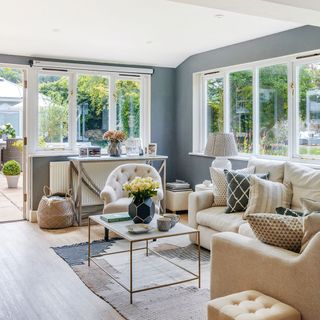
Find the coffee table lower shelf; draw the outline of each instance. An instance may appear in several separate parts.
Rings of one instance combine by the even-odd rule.
[[[199,289],[201,285],[201,257],[200,236],[200,232],[197,230],[185,234],[197,234],[198,264],[198,274],[197,274],[178,264],[165,257],[158,252],[154,250],[149,247],[149,243],[150,239],[144,240],[132,240],[128,241],[130,246],[129,250],[123,250],[102,254],[91,256],[90,249],[90,219],[89,217],[88,230],[88,265],[89,267],[91,262],[93,263],[109,276],[124,289],[129,292],[130,296],[130,304],[134,303],[133,302],[133,294],[146,291],[165,287],[184,283],[197,280]],[[178,281],[166,283],[154,286],[139,288],[133,288],[133,251],[140,251],[145,250],[146,256],[149,256],[149,251],[161,258],[180,269],[193,276],[190,278]],[[97,262],[95,258],[100,258],[104,256],[126,253],[129,252],[130,258],[130,274],[129,287],[120,281],[108,271]],[[145,247],[139,248],[133,248],[133,243],[145,241]],[[168,237],[179,236],[184,235],[179,233],[168,236]]]

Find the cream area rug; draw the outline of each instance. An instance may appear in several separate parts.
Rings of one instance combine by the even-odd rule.
[[[168,287],[141,292],[133,294],[133,305],[129,300],[129,293],[92,262],[90,268],[87,263],[87,242],[70,246],[58,247],[53,248],[58,255],[66,261],[87,287],[117,310],[125,319],[132,320],[207,320],[206,305],[209,300],[210,252],[204,249],[201,250],[201,289],[198,288],[198,282],[194,281]],[[191,275],[152,253],[147,257],[144,250],[134,251],[133,260],[133,288],[140,288],[188,279]],[[150,243],[150,247],[172,261],[197,274],[197,248],[187,240],[161,239]],[[129,253],[123,253],[96,258],[99,264],[119,280],[129,286]],[[91,246],[92,254],[98,254],[128,249],[128,243],[124,240],[113,240],[108,242],[102,241],[94,241]]]

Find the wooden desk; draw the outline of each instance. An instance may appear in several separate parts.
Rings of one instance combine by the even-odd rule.
[[[161,211],[165,213],[166,207],[166,161],[168,157],[159,155],[157,156],[150,156],[147,155],[143,156],[130,156],[112,157],[108,156],[94,157],[84,157],[76,156],[68,157],[70,164],[70,187],[71,189],[73,184],[72,180],[73,172],[75,172],[77,176],[77,190],[74,190],[73,194],[74,198],[76,213],[78,225],[81,226],[84,212],[82,206],[82,184],[84,184],[88,187],[90,191],[99,196],[101,192],[101,190],[90,177],[86,172],[86,171],[83,167],[83,163],[106,162],[119,162],[119,166],[123,162],[131,162],[144,161],[148,164],[154,166],[154,162],[160,162],[160,166],[157,169],[161,177],[163,186],[164,193],[164,197],[161,203]],[[101,211],[96,213],[101,215]]]

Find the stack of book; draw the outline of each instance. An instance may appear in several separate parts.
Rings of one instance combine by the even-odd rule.
[[[180,180],[176,180],[175,182],[168,182],[166,185],[167,190],[170,191],[177,192],[188,191],[192,191],[191,187],[190,189],[190,184],[184,181]]]

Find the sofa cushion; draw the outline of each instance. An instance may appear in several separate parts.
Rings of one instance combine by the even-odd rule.
[[[227,206],[226,213],[238,212],[246,210],[248,203],[249,199],[250,181],[250,177],[253,176],[252,174],[240,173],[236,171],[231,171],[225,170],[225,172],[228,184],[227,195]],[[263,179],[267,179],[269,174],[259,174],[259,177]]]
[[[240,225],[246,222],[242,218],[242,213],[238,213],[226,214],[225,211],[226,207],[212,207],[207,209],[199,211],[197,214],[197,223],[204,226],[209,227],[217,231],[223,232],[228,231],[237,233]]]
[[[265,243],[283,248],[289,250],[296,252],[299,252],[301,248],[301,244],[303,236],[303,218],[299,217],[285,216],[276,214],[264,213],[259,213],[255,214],[250,214],[246,217],[254,233],[259,240]]]
[[[292,187],[293,195],[291,205],[292,210],[302,210],[301,198],[305,198],[317,201],[319,201],[320,197],[320,170],[316,170],[309,167],[289,162],[285,163],[284,179],[284,183],[291,183]]]
[[[301,217],[302,217],[306,214],[304,212],[292,210],[293,209],[282,207],[277,207],[275,211],[275,213],[286,216]]]
[[[248,206],[244,218],[251,213],[275,213],[276,207],[289,207],[291,202],[292,196],[292,191],[290,187],[278,182],[274,182],[266,180],[261,179],[253,175],[250,178],[250,186],[249,199]]]
[[[281,161],[271,160],[267,160],[254,158],[250,158],[247,166],[249,167],[254,166],[255,168],[255,173],[269,173],[269,180],[275,182],[283,182],[284,174],[284,166],[285,162]]]
[[[209,169],[213,186],[214,202],[215,206],[226,206],[227,204],[227,187],[228,185],[224,170],[220,168],[210,167]],[[249,167],[243,169],[235,170],[233,171],[240,173],[254,174],[255,168],[253,167]]]
[[[238,232],[239,234],[244,236],[252,238],[256,238],[256,237],[252,229],[249,224],[250,223],[244,223],[240,225]]]
[[[301,202],[304,213],[319,212],[320,210],[320,202],[318,201],[310,200],[312,199],[301,198],[300,201]]]
[[[307,216],[306,216],[303,222],[303,233],[304,233],[301,245],[301,252],[304,250],[314,235],[320,231],[320,213],[313,213]]]

